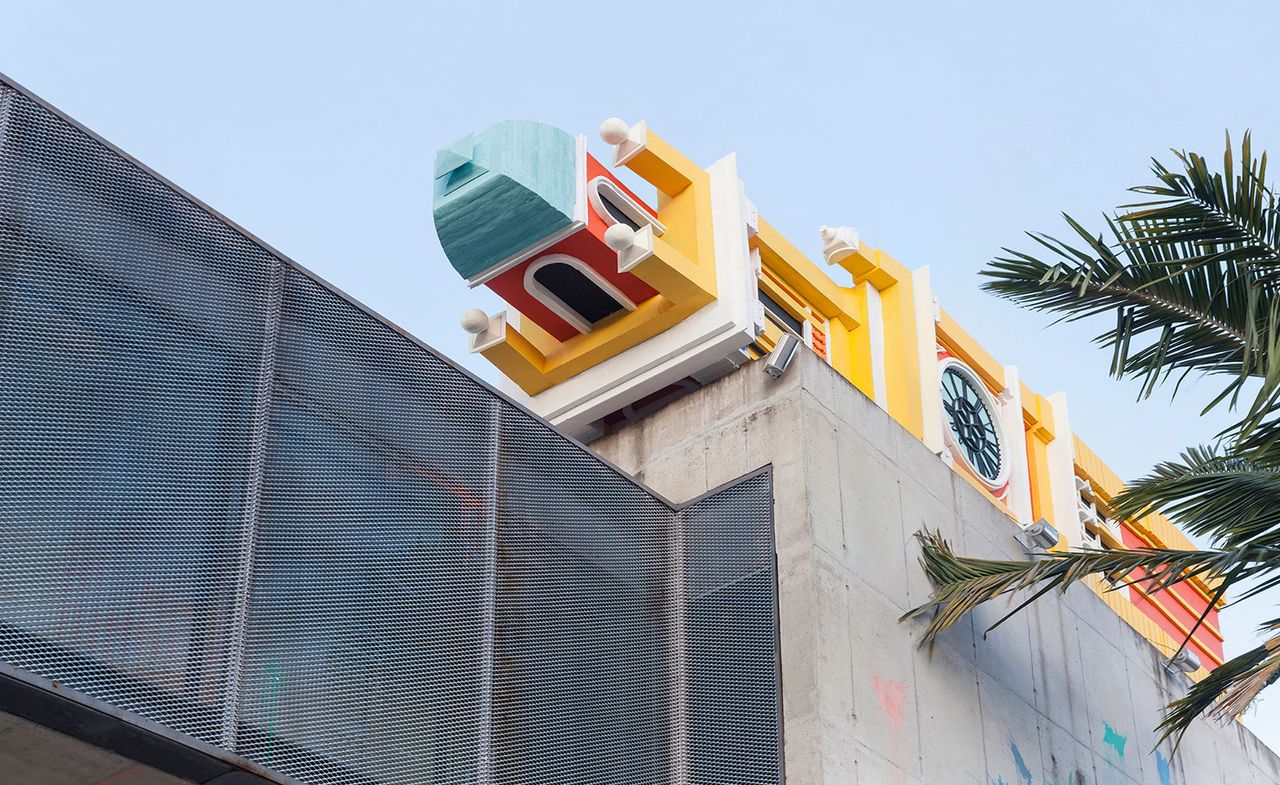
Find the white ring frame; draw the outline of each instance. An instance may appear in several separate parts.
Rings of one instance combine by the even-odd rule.
[[[607,177],[598,175],[587,183],[587,199],[595,213],[609,226],[617,224],[617,220],[604,205],[600,189],[608,189],[611,202],[642,228],[646,224],[652,227],[654,236],[661,236],[665,231],[665,226]]]
[[[524,285],[526,290],[541,303],[580,332],[585,334],[592,332],[592,324],[534,278],[535,273],[544,267],[553,264],[567,264],[582,273],[606,294],[611,297],[627,311],[636,311],[636,304],[614,285],[580,259],[564,254],[549,254],[536,260],[527,267],[524,274]]]
[[[991,418],[999,443],[1000,470],[996,480],[988,480],[969,459],[962,447],[955,439],[943,406],[939,413],[942,419],[944,440],[954,459],[960,461],[978,481],[993,492],[1001,489],[1009,482],[1011,467],[1009,440],[1004,431],[1000,405],[974,370],[955,357],[946,357],[938,362],[938,383],[940,389],[945,371],[953,369],[968,379],[979,392]]]

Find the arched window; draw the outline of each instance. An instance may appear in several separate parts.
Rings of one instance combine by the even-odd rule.
[[[579,259],[562,254],[552,254],[537,260],[525,270],[525,289],[551,310],[581,332],[590,332],[593,325],[611,315],[623,310],[635,310],[635,304],[613,285]]]
[[[609,225],[621,223],[637,231],[647,225],[653,227],[653,233],[660,237],[665,231],[665,226],[607,177],[599,176],[588,182],[588,199],[597,215]]]

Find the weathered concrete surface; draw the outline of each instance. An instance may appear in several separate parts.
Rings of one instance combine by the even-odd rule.
[[[184,785],[188,782],[111,752],[13,715],[0,711],[0,783],[34,785]]]
[[[926,598],[931,587],[918,564],[912,533],[924,527],[941,529],[964,554],[1024,559],[1013,539],[1013,523],[880,409],[809,352],[802,352],[784,378],[774,381],[755,363],[591,446],[675,501],[684,500],[766,463],[774,466],[787,779],[789,784],[1070,785],[1263,785],[1280,782],[1280,759],[1240,725],[1197,724],[1175,755],[1167,744],[1155,751],[1152,729],[1160,719],[1160,707],[1185,689],[1187,680],[1164,672],[1159,653],[1084,587],[1074,587],[1063,597],[1046,598],[984,638],[980,633],[1001,610],[993,606],[947,634],[931,655],[915,646],[921,624],[900,625],[897,617]]]

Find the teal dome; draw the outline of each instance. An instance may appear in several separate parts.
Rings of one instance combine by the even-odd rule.
[[[470,135],[437,153],[433,215],[439,239],[452,266],[466,280],[480,276],[498,263],[572,223],[577,191],[577,142],[573,136],[553,126],[531,121],[505,121],[478,135]]]

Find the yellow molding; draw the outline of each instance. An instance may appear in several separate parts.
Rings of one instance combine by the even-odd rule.
[[[1041,442],[1047,444],[1055,439],[1053,406],[1047,399],[1031,390],[1026,384],[1020,383],[1021,396],[1024,424],[1027,430]]]
[[[694,162],[647,128],[642,148],[625,163],[627,167],[665,194],[677,194],[688,186],[707,177],[706,172]]]
[[[937,325],[938,340],[949,352],[964,362],[978,374],[991,390],[997,393],[1007,389],[1004,367],[988,352],[944,310],[939,309],[940,319]]]
[[[710,296],[674,303],[659,295],[640,304],[635,311],[618,314],[602,322],[590,333],[579,335],[559,344],[554,350],[546,353],[534,343],[546,340],[547,335],[533,324],[521,326],[531,334],[526,336],[512,324],[507,324],[503,340],[483,349],[480,353],[527,394],[535,395],[613,356],[654,336],[686,318],[710,301]]]
[[[762,217],[758,220],[758,231],[751,241],[751,246],[760,250],[762,266],[770,270],[778,279],[811,305],[826,319],[840,321],[847,330],[857,328],[862,322],[860,310],[852,289],[839,286]]]
[[[791,315],[802,321],[807,321],[819,328],[825,327],[826,321],[821,315],[815,314],[813,310],[778,280],[769,268],[763,268],[759,286],[762,290],[778,303],[789,308]]]
[[[1066,522],[1060,522],[1056,520],[1052,495],[1052,485],[1048,454],[1048,440],[1037,438],[1025,439],[1026,444],[1032,513],[1033,520],[1045,519],[1060,532],[1066,531]]]

